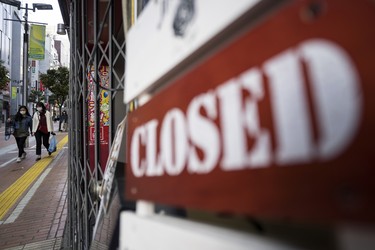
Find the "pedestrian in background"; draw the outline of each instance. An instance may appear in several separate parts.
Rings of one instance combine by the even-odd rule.
[[[66,132],[67,128],[68,116],[67,112],[64,110],[61,115],[60,118],[60,124],[59,124],[60,126],[59,131],[62,132],[62,131]]]
[[[17,163],[21,162],[21,160],[25,158],[27,154],[24,149],[26,140],[32,130],[32,119],[26,106],[20,106],[14,118],[14,120],[10,119],[9,119],[11,122],[11,126],[13,126],[14,130],[13,134],[15,138],[17,144],[18,150],[18,157],[16,161]]]
[[[49,140],[50,134],[56,135],[53,131],[53,125],[51,113],[47,110],[45,106],[42,102],[37,102],[36,107],[37,111],[34,113],[33,118],[33,122],[32,131],[35,136],[36,144],[36,161],[40,160],[41,158],[41,146],[43,142],[43,144],[47,150],[49,155],[53,154],[51,153],[53,152],[48,151],[49,145]]]

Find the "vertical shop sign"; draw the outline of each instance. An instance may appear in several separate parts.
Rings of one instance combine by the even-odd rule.
[[[109,140],[109,118],[110,96],[108,91],[102,89],[100,90],[99,109],[99,131],[98,135],[100,136],[100,164],[104,170],[105,167],[105,163],[107,159],[109,150],[108,148]],[[95,86],[94,79],[95,69],[93,65],[88,76],[89,79],[88,84],[88,128],[89,140],[88,140],[90,152],[90,156],[94,156],[93,148],[95,144],[95,123],[96,119],[95,114]],[[98,80],[98,84],[104,87],[109,87],[109,66],[100,66],[99,71]]]

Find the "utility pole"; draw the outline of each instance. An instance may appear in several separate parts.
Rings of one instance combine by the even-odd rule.
[[[23,86],[22,105],[23,105],[27,106],[28,90],[28,28],[29,30],[28,21],[28,4],[26,3],[25,11],[26,10],[24,17],[25,23],[24,27],[23,44]]]

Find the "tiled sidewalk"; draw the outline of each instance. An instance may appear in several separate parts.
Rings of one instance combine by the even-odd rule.
[[[63,232],[67,215],[67,185],[68,149],[64,146],[56,155],[53,160],[21,199],[7,217],[3,224],[0,224],[0,249],[56,249],[60,249]],[[35,161],[35,159],[30,157],[29,161]]]

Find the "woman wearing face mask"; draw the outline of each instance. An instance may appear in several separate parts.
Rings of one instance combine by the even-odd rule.
[[[29,135],[29,130],[31,133],[32,129],[32,119],[30,115],[26,106],[20,106],[19,109],[14,118],[14,121],[12,121],[12,125],[14,128],[14,132],[13,134],[16,140],[17,145],[18,149],[18,157],[16,161],[18,164],[23,159],[26,157],[26,153],[24,150],[26,140]]]
[[[49,145],[49,141],[50,133],[54,135],[56,134],[53,131],[53,125],[51,113],[47,110],[45,106],[42,102],[38,102],[36,105],[37,112],[34,113],[33,118],[33,127],[32,131],[35,136],[36,142],[36,161],[40,160],[41,158],[41,146],[43,141],[43,144],[47,150],[49,155],[53,153],[48,151]]]

